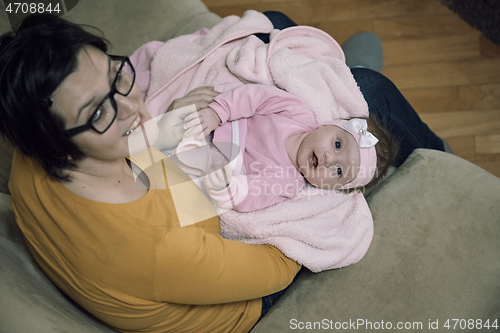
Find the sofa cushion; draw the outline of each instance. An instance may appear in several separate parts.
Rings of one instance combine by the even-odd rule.
[[[420,332],[429,331],[429,322],[434,323],[438,320],[440,330],[446,330],[443,326],[448,319],[490,319],[490,324],[500,316],[500,259],[500,179],[478,167],[456,156],[433,150],[416,150],[400,168],[368,197],[375,224],[374,240],[366,256],[358,263],[346,268],[315,274],[305,271],[264,319],[257,325],[252,333],[287,331],[291,328],[299,328],[299,322],[320,322],[324,319],[339,323],[361,320],[370,321],[374,326],[389,322],[396,328],[398,322],[422,322],[422,329],[413,329]],[[360,326],[361,331],[371,331],[370,327]]]
[[[210,28],[220,21],[220,17],[210,12],[200,0],[157,0],[144,2],[133,0],[120,0],[119,5],[117,1],[86,0],[81,2],[68,13],[63,16],[77,23],[82,23],[97,27],[103,31],[104,35],[113,45],[109,53],[129,55],[136,49],[144,43],[155,40],[164,41],[177,36],[194,32],[204,27]]]
[[[73,332],[92,333],[117,332],[108,328],[94,319],[66,296],[44,275],[30,254],[21,232],[15,221],[9,195],[0,193],[0,309],[1,332],[33,332],[46,333]]]

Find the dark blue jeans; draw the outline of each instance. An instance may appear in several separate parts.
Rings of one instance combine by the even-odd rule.
[[[297,26],[297,24],[284,14],[280,12],[274,11],[267,11],[262,13],[267,16],[272,23],[274,28],[277,29],[282,30],[289,27],[296,26]],[[269,34],[265,34],[259,33],[254,35],[261,39],[265,44],[269,43]]]
[[[399,167],[414,150],[418,148],[424,148],[444,151],[443,141],[435,134],[429,128],[420,118],[416,112],[392,82],[380,73],[364,68],[353,68],[351,71],[364,97],[368,104],[370,114],[374,114],[379,122],[386,127],[393,136],[400,143],[400,150],[394,166]]]
[[[276,293],[262,297],[262,304],[261,315],[259,318],[257,322],[254,326],[260,321],[271,308],[283,295],[288,288],[295,282],[299,275],[303,272],[305,268],[303,266],[296,275],[291,283],[284,289]]]

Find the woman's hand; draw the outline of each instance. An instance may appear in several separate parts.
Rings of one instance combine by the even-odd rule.
[[[232,170],[229,164],[225,166],[224,165],[224,169],[218,169],[208,174],[204,178],[206,188],[211,189],[215,191],[219,191],[225,189],[230,184],[232,177]]]
[[[209,135],[211,131],[215,130],[220,123],[220,120],[217,114],[211,109],[208,106],[219,93],[220,92],[215,91],[213,87],[203,86],[190,91],[187,95],[181,98],[174,100],[167,110],[167,112],[189,105],[195,104],[198,113],[195,112],[184,119],[184,123],[183,130],[186,131],[186,136],[193,137],[198,140],[201,140]]]
[[[213,131],[218,127],[221,122],[220,118],[214,110],[208,107],[188,115],[184,120],[184,129],[186,130],[185,137],[193,137],[198,140],[201,140],[209,135]]]
[[[164,113],[158,121],[157,124],[159,130],[159,134],[157,139],[152,146],[160,150],[175,148],[180,142],[185,131],[183,122],[186,116],[190,114],[196,114],[197,112],[195,105],[191,104],[180,108],[175,109],[171,111]]]
[[[160,131],[159,137],[152,146],[160,150],[173,148],[177,146],[186,130],[184,123],[185,118],[188,114],[192,114],[196,117],[198,111],[206,110],[212,101],[219,93],[213,90],[213,87],[204,86],[192,90],[184,96],[173,101],[165,113],[161,115],[159,120],[156,120]]]
[[[187,94],[183,97],[174,100],[169,107],[166,112],[168,112],[188,105],[195,104],[198,111],[207,108],[208,106],[216,96],[220,94],[219,92],[215,91],[213,87],[203,86],[192,90]]]

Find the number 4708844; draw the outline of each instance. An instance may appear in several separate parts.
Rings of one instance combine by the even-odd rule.
[[[32,13],[50,13],[55,12],[60,13],[59,1],[53,8],[50,2],[46,7],[44,3],[9,3],[6,8],[6,12],[13,14],[21,13],[25,13],[23,14]]]
[[[448,329],[459,329],[457,328],[464,329],[495,329],[495,331],[499,327],[496,318],[490,325],[490,320],[488,319],[484,322],[480,319],[475,320],[473,319],[448,319],[443,326]]]

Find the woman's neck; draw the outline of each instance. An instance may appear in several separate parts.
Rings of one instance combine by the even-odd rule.
[[[137,184],[133,172],[127,163],[125,159],[110,163],[102,161],[96,161],[84,160],[77,163],[77,168],[70,173],[71,182],[62,182],[62,185],[74,193],[80,196],[91,200],[108,203],[128,203],[142,198],[148,191],[147,187],[144,185]]]
[[[71,182],[77,182],[89,186],[97,188],[107,188],[116,186],[128,178],[133,177],[132,171],[128,165],[125,159],[122,159],[111,162],[105,161],[99,161],[87,159],[77,162],[77,168],[71,172]]]

